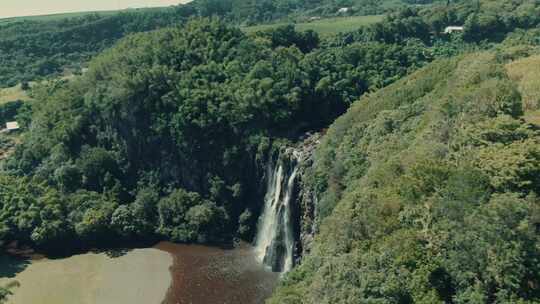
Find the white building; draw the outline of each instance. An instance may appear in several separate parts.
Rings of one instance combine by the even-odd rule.
[[[6,129],[8,132],[13,131],[19,130],[20,128],[18,122],[14,121],[12,122],[7,122],[6,125]]]
[[[456,32],[460,32],[464,31],[464,27],[462,26],[449,26],[445,28],[444,33],[446,34],[450,34]]]
[[[338,12],[339,13],[346,13],[351,9],[348,7],[343,7],[339,9]]]

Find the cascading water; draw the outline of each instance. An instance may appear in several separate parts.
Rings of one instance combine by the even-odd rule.
[[[292,269],[293,265],[294,245],[294,230],[291,211],[291,203],[293,199],[296,178],[298,171],[298,167],[296,153],[292,153],[289,164],[283,161],[278,159],[276,163],[270,162],[267,166],[267,192],[266,190],[264,209],[259,220],[256,241],[256,254],[260,262],[270,267],[273,271],[286,272]]]

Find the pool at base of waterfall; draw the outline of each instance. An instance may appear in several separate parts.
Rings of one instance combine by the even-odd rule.
[[[182,304],[195,303],[202,304],[225,303],[254,304],[263,302],[271,293],[280,275],[269,271],[257,261],[252,247],[244,244],[234,249],[224,249],[213,247],[193,245],[182,245],[163,242],[151,248],[136,249],[102,252],[91,252],[60,259],[47,259],[27,260],[6,256],[0,257],[0,285],[16,280],[21,285],[13,289],[14,295],[8,299],[8,304],[154,304]]]
[[[264,300],[270,296],[279,278],[279,273],[271,272],[255,258],[253,247],[243,244],[233,250],[223,249],[212,247],[193,245],[177,245],[169,243],[162,243],[155,247],[170,253],[175,258],[171,270],[173,282],[167,294],[164,304],[191,303],[212,304],[216,303],[231,304],[241,304],[264,303]]]

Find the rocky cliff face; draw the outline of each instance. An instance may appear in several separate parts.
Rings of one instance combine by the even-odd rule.
[[[266,172],[263,179],[266,187],[264,201],[257,225],[257,233],[255,243],[256,252],[261,262],[265,264],[274,271],[283,272],[289,271],[292,267],[300,262],[301,257],[309,251],[315,230],[315,206],[316,200],[314,192],[305,181],[305,177],[313,162],[313,153],[321,137],[320,133],[307,133],[296,144],[284,147],[277,153],[275,153],[268,158]]]
[[[311,244],[316,230],[316,208],[317,200],[316,193],[306,181],[306,175],[313,163],[315,150],[320,142],[322,135],[321,133],[307,133],[295,148],[298,158],[299,168],[297,182],[297,191],[294,205],[297,206],[298,226],[298,236],[295,254],[295,259],[297,263],[300,261],[301,257],[309,253],[311,248]]]

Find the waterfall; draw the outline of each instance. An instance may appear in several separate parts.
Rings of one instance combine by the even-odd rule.
[[[276,163],[270,162],[267,165],[266,174],[267,188],[264,200],[264,209],[259,219],[255,251],[260,262],[270,267],[273,271],[286,272],[292,269],[293,265],[294,245],[294,231],[291,208],[291,202],[293,201],[295,182],[298,171],[298,166],[296,157],[296,153],[293,152],[288,163],[278,159]]]

